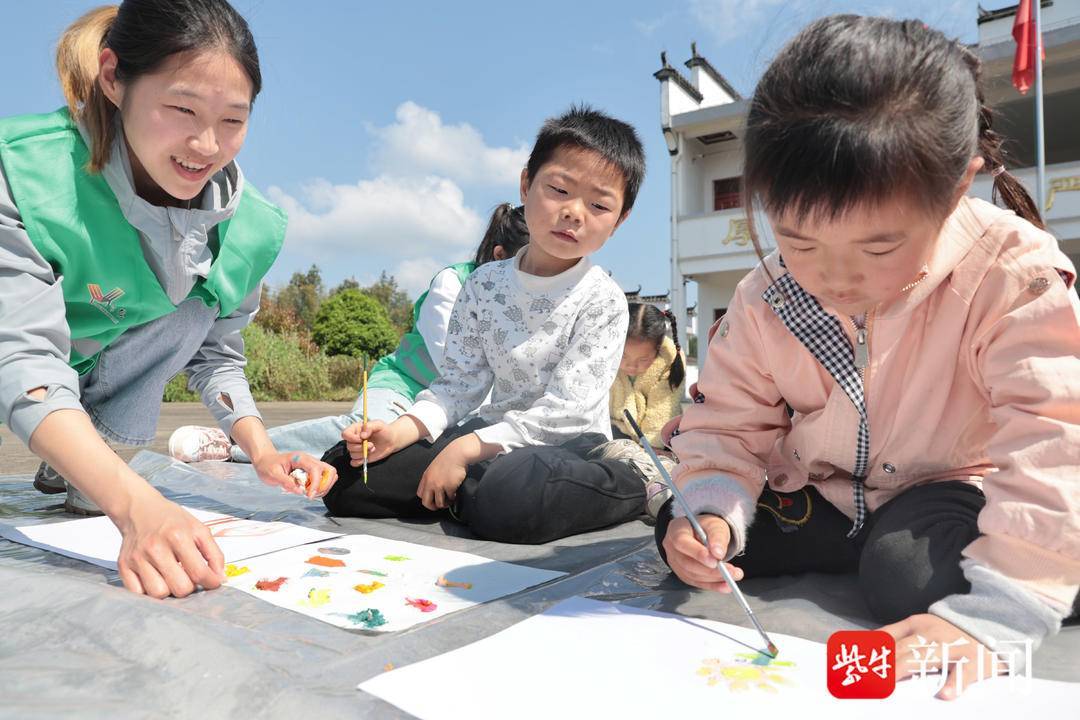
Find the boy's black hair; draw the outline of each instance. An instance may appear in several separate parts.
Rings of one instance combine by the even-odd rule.
[[[618,214],[625,215],[632,208],[645,174],[645,155],[640,139],[632,126],[585,105],[573,105],[568,111],[557,117],[548,119],[540,129],[525,169],[530,183],[537,175],[541,167],[552,159],[557,150],[566,147],[573,147],[594,152],[622,174],[624,182],[623,206]]]

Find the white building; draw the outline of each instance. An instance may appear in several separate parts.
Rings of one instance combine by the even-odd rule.
[[[740,196],[741,140],[748,104],[692,45],[688,78],[661,56],[663,67],[654,74],[661,84],[661,128],[671,154],[671,210],[672,308],[685,309],[687,281],[697,282],[697,322],[703,332],[726,311],[738,281],[759,262],[750,240]],[[1045,48],[1044,81],[1046,182],[1044,219],[1074,263],[1080,267],[1080,132],[1076,124],[1080,114],[1080,0],[1042,0],[1042,22]],[[982,59],[987,100],[998,110],[994,128],[1014,141],[1007,146],[1013,164],[1010,168],[1035,196],[1034,91],[1022,97],[1010,83],[1015,46],[1011,33],[1016,5],[992,12],[980,11],[978,53]],[[992,184],[989,175],[979,174],[971,194],[990,200]],[[703,359],[707,343],[698,344],[699,359]]]

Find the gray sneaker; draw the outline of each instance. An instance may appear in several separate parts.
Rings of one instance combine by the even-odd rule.
[[[104,515],[104,513],[95,503],[82,493],[73,485],[65,481],[67,492],[67,496],[64,505],[65,512],[73,514],[91,517]]]
[[[671,494],[666,482],[650,456],[637,442],[629,439],[616,439],[600,445],[588,453],[586,459],[592,461],[618,461],[630,465],[641,476],[646,488],[646,513],[655,520],[658,513]],[[669,474],[675,468],[675,462],[664,455],[658,455],[661,464]]]
[[[53,469],[46,463],[42,461],[35,475],[33,482],[34,488],[45,494],[57,494],[65,491],[66,487],[64,479]]]
[[[86,516],[99,516],[104,515],[100,508],[74,486],[67,482],[59,473],[46,463],[42,462],[35,476],[33,484],[36,489],[45,494],[57,494],[66,491],[67,495],[64,505],[65,512]]]
[[[646,487],[646,511],[648,516],[656,521],[660,512],[669,499],[673,496],[673,493],[664,481],[656,481],[649,483]]]

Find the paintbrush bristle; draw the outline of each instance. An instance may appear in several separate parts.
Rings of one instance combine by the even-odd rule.
[[[778,653],[778,649],[776,645],[770,642],[768,646],[768,650],[773,658],[777,657]]]

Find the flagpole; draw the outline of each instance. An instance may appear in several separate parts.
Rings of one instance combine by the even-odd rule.
[[[1034,6],[1034,32],[1036,41],[1035,54],[1035,106],[1036,110],[1035,129],[1037,156],[1037,195],[1036,200],[1040,216],[1044,214],[1045,192],[1045,163],[1043,90],[1042,85],[1043,65],[1042,54],[1043,50],[1041,26],[1041,0],[1033,0]]]

